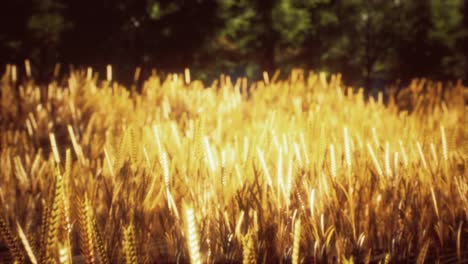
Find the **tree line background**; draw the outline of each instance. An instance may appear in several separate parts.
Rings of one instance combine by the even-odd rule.
[[[154,68],[180,72],[186,67],[190,67],[195,78],[208,81],[222,72],[237,76],[260,77],[263,70],[273,71],[278,68],[285,72],[295,67],[331,72],[341,72],[346,83],[371,88],[399,82],[405,82],[414,77],[426,77],[437,80],[468,80],[468,0],[260,0],[84,0],[76,1],[54,0],[16,0],[2,2],[0,8],[0,61],[2,65],[9,63],[22,63],[25,58],[31,58],[37,78],[48,79],[56,62],[77,67],[93,66],[104,69],[107,63],[114,64],[118,79],[130,79],[135,67],[140,66],[144,69]]]

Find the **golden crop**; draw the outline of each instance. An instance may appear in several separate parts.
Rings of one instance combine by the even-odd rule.
[[[134,85],[128,89],[112,81],[112,67],[107,67],[107,81],[99,81],[92,71],[72,71],[65,82],[54,81],[47,85],[37,85],[28,76],[20,83],[14,66],[8,66],[1,83],[0,134],[0,232],[5,251],[0,256],[7,261],[42,263],[170,263],[179,262],[204,263],[262,263],[387,262],[462,261],[468,259],[468,227],[467,132],[464,96],[467,90],[461,83],[444,85],[417,79],[398,93],[392,88],[366,100],[363,90],[344,86],[339,75],[328,76],[295,69],[285,81],[264,74],[264,81],[253,82],[240,78],[233,84],[228,76],[222,76],[210,86],[191,80],[188,69],[184,74],[153,75],[140,87]]]

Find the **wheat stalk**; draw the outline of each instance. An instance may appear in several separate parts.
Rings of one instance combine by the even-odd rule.
[[[418,255],[416,261],[417,264],[423,264],[425,261],[428,249],[429,249],[430,244],[430,240],[427,240],[423,245],[420,250]]]
[[[54,157],[56,163],[59,164],[61,160],[60,161],[60,156],[58,150],[56,141],[54,133],[49,133],[50,142]]]
[[[385,147],[385,170],[387,178],[392,176],[392,172],[390,162],[390,149],[389,144],[390,143],[386,142]]]
[[[17,228],[19,237],[24,247],[28,257],[29,257],[29,261],[33,264],[37,264],[38,263],[36,257],[30,244],[19,223],[17,221]]]
[[[330,168],[331,174],[335,179],[337,175],[336,172],[336,163],[335,156],[334,145],[332,144],[331,143],[329,147],[330,159]]]
[[[345,154],[345,158],[348,169],[351,169],[352,162],[351,155],[350,145],[349,140],[348,129],[346,126],[344,129],[344,140]]]
[[[443,125],[440,126],[441,138],[442,149],[443,157],[444,160],[447,164],[448,158],[448,151],[447,142],[445,134],[445,129]]]
[[[377,158],[370,143],[368,143],[367,146],[368,150],[370,154],[376,170],[379,176],[382,176],[383,174],[381,167]]]

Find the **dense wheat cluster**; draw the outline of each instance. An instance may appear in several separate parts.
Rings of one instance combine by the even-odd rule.
[[[285,81],[264,73],[264,81],[254,82],[240,78],[234,83],[226,76],[222,76],[210,86],[191,80],[188,69],[182,74],[152,75],[140,86],[124,87],[112,80],[112,68],[108,67],[106,80],[100,81],[91,69],[71,72],[66,81],[40,85],[34,83],[27,68],[21,80],[16,67],[8,66],[1,83],[0,142],[0,231],[3,262],[62,263],[277,263],[346,263],[431,262],[437,260],[447,263],[468,261],[468,201],[466,121],[464,97],[467,88],[460,83],[444,85],[416,79],[406,88],[397,91],[391,89],[366,99],[362,89],[346,87],[337,75],[330,76],[294,70]]]

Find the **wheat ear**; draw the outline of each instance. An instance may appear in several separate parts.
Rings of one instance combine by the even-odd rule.
[[[59,231],[59,226],[61,222],[61,219],[64,206],[63,204],[64,198],[63,181],[61,176],[57,173],[55,179],[55,183],[52,196],[51,203],[51,208],[46,211],[46,215],[43,224],[46,224],[44,231],[42,239],[42,249],[45,250],[41,255],[41,259],[40,263],[46,263],[52,260],[57,256],[52,253],[57,252],[57,248]]]
[[[94,246],[92,213],[89,199],[86,194],[84,199],[81,203],[78,209],[79,231],[81,242],[81,249],[83,256],[84,254],[86,264],[95,264]]]
[[[96,219],[94,217],[93,220],[93,237],[95,240],[95,248],[98,254],[98,260],[100,264],[108,264],[110,263],[108,257],[103,240],[100,232],[99,231]]]
[[[193,208],[189,207],[188,206],[185,210],[186,222],[187,241],[189,248],[191,263],[194,264],[200,264],[201,262],[198,233],[197,228],[195,221],[195,214]]]
[[[125,257],[125,262],[128,264],[136,264],[138,263],[137,259],[136,244],[135,232],[133,224],[131,224],[126,228],[124,230],[124,235],[123,246]]]
[[[294,240],[293,244],[292,263],[294,264],[298,264],[299,262],[299,249],[300,245],[301,227],[301,222],[300,218],[298,218],[294,226]]]
[[[15,263],[24,263],[24,256],[20,248],[20,245],[17,237],[13,234],[5,221],[1,218],[0,219],[0,235],[5,243],[13,259],[14,264]]]
[[[256,262],[254,246],[252,235],[249,231],[245,236],[242,241],[242,251],[243,259],[242,263],[245,264],[255,264]]]

